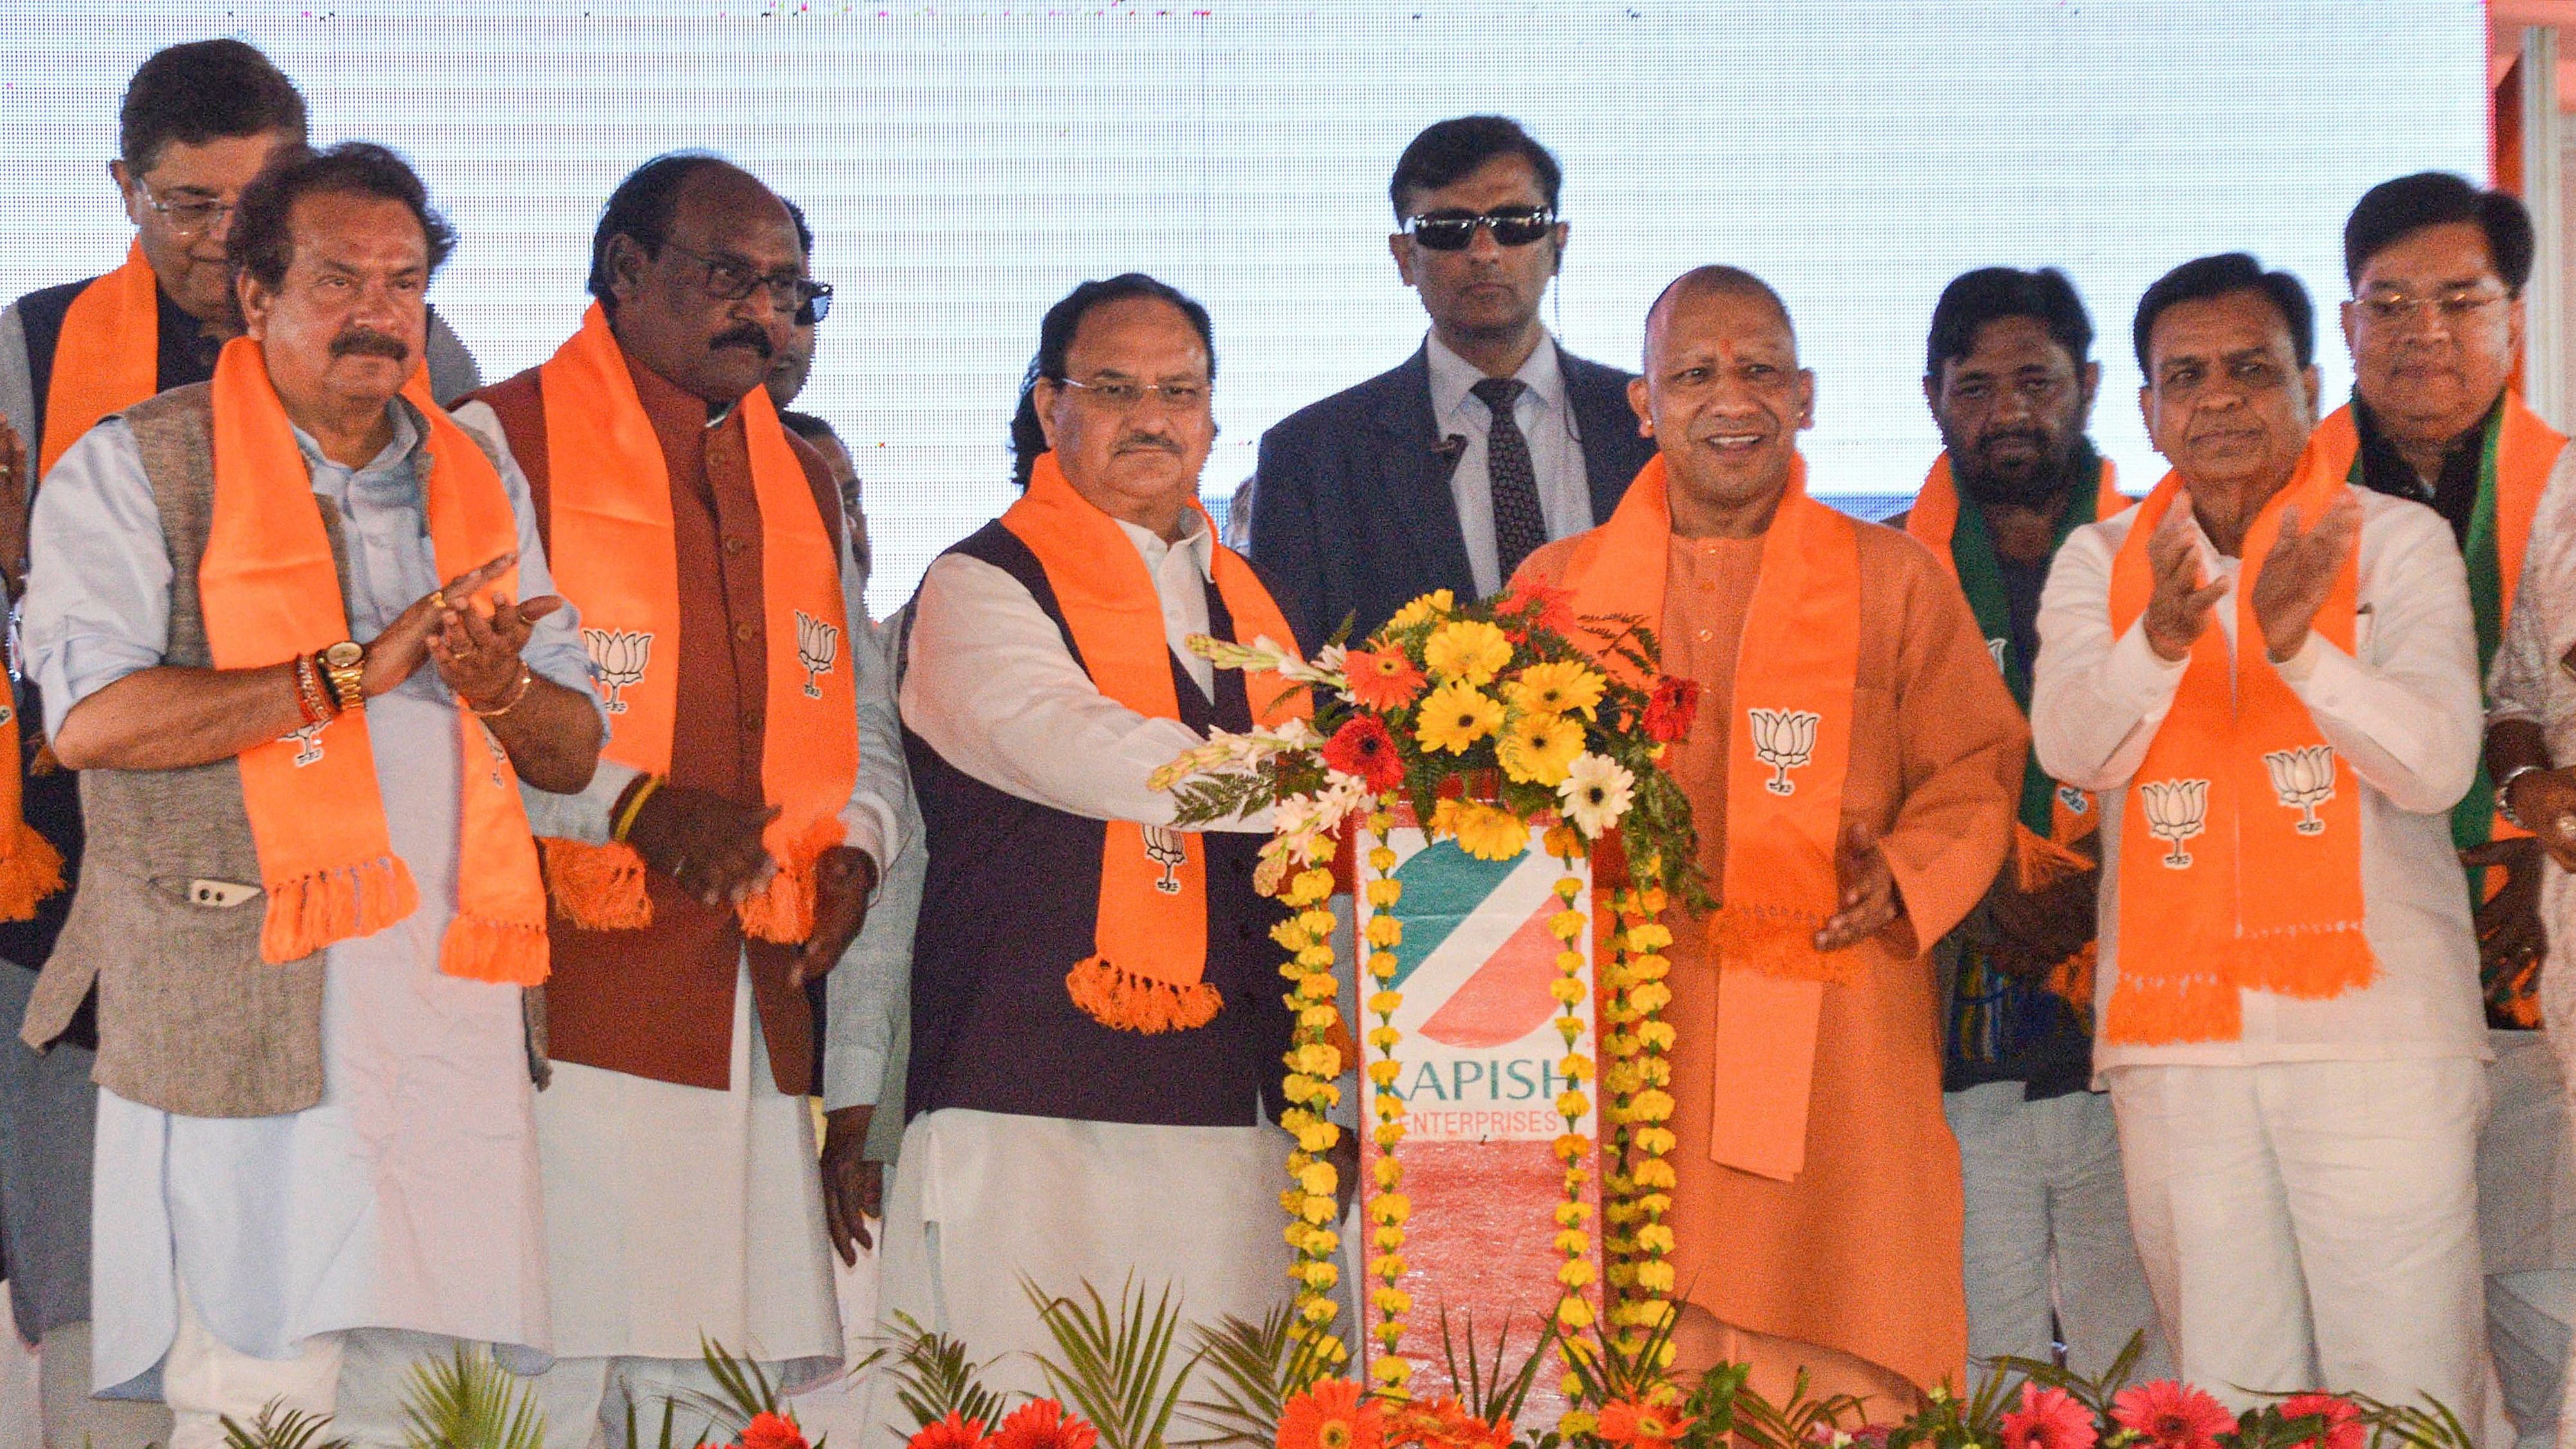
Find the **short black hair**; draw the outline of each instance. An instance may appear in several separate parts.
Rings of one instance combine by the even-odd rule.
[[[2149,345],[2154,322],[2165,311],[2177,304],[2214,298],[2241,291],[2253,291],[2265,297],[2284,318],[2292,337],[2298,367],[2312,366],[2315,344],[2314,310],[2308,295],[2298,278],[2286,271],[2265,271],[2258,259],[2248,253],[2233,252],[2198,258],[2178,266],[2153,283],[2140,298],[2134,325],[2134,340],[2139,366],[2148,383],[2154,382],[2149,362]]]
[[[284,131],[299,145],[308,138],[307,108],[301,92],[256,48],[238,39],[222,38],[172,45],[151,55],[129,80],[119,110],[119,151],[130,173],[149,171],[167,144],[201,145],[210,141]]]
[[[430,205],[423,183],[408,162],[393,150],[372,143],[352,141],[318,151],[296,146],[278,154],[244,190],[234,213],[225,249],[232,276],[250,275],[272,290],[280,286],[292,259],[291,217],[296,201],[317,194],[348,194],[402,201],[421,223],[427,247],[428,265],[433,276],[453,250],[457,236],[441,214]]]
[[[2348,284],[2357,289],[2360,272],[2377,253],[2421,228],[2448,223],[2473,223],[2482,230],[2497,271],[2511,295],[2520,296],[2535,264],[2535,238],[2532,220],[2521,200],[2501,190],[2482,190],[2456,174],[2427,171],[2381,183],[2364,194],[2349,217],[2343,235]]]
[[[2028,318],[2039,323],[2050,339],[2066,351],[2080,372],[2087,361],[2095,333],[2087,311],[2068,277],[2054,266],[2028,271],[2005,267],[1984,267],[1961,274],[1943,290],[1932,315],[1927,346],[1926,376],[1938,381],[1947,362],[1973,352],[1978,332],[1987,324],[2006,318]]]
[[[779,198],[787,211],[793,225],[799,248],[810,264],[814,248],[815,238],[803,209],[794,201],[783,196]]]
[[[1167,302],[1181,311],[1198,333],[1208,353],[1211,382],[1217,361],[1208,309],[1174,287],[1142,273],[1130,272],[1107,279],[1084,281],[1048,310],[1042,321],[1039,347],[1025,375],[1011,429],[1016,484],[1024,491],[1029,484],[1035,460],[1048,446],[1034,399],[1034,387],[1041,378],[1063,383],[1069,350],[1082,318],[1095,307],[1130,298],[1150,298]]]
[[[651,258],[657,258],[670,233],[683,185],[703,168],[732,166],[723,157],[701,149],[668,152],[643,163],[623,179],[607,199],[595,230],[587,291],[613,317],[616,305],[608,269],[612,241],[622,235],[630,238]]]
[[[826,419],[811,413],[782,409],[777,414],[784,428],[810,443],[820,444],[826,438],[838,440],[837,432]]]
[[[1557,209],[1563,173],[1557,159],[1514,119],[1497,115],[1474,115],[1439,121],[1418,134],[1400,156],[1388,188],[1398,222],[1405,220],[1409,192],[1436,189],[1461,181],[1497,157],[1516,155],[1525,158],[1533,168],[1548,209]]]

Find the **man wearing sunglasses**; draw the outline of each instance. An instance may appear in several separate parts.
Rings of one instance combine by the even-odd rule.
[[[1652,451],[1625,404],[1630,374],[1563,353],[1538,315],[1570,230],[1556,215],[1562,171],[1553,155],[1509,118],[1472,116],[1438,122],[1415,138],[1399,160],[1389,191],[1399,227],[1388,241],[1400,278],[1418,292],[1432,325],[1422,348],[1396,369],[1305,408],[1264,435],[1252,489],[1249,549],[1301,638],[1321,641],[1349,618],[1362,638],[1418,594],[1446,587],[1463,599],[1494,594],[1534,548],[1604,522]]]
[[[107,165],[134,235],[123,263],[107,273],[30,292],[0,312],[0,608],[24,591],[30,506],[41,475],[99,420],[168,389],[210,381],[221,346],[241,330],[225,255],[236,202],[255,174],[307,140],[307,107],[295,84],[254,47],[231,38],[172,45],[151,55],[131,77],[118,114],[119,155]],[[88,1397],[94,1009],[84,1009],[56,1045],[41,1056],[12,1040],[0,1044],[0,1238],[20,1337],[41,1346],[46,1442],[114,1448],[169,1438],[169,1418],[158,1404],[94,1400]],[[76,772],[60,769],[37,726],[45,711],[31,678],[18,686],[19,758],[0,760],[0,769],[23,772],[22,818],[63,855],[66,884],[76,878],[83,841]],[[14,1028],[68,914],[68,888],[38,901],[31,917],[0,923],[0,1015]],[[472,358],[433,309],[424,347],[433,393],[446,403],[478,384]]]
[[[555,910],[547,1000],[552,1082],[537,1104],[558,1362],[538,1383],[546,1418],[564,1443],[584,1443],[594,1422],[619,1443],[628,1407],[649,1420],[665,1395],[718,1392],[700,1357],[700,1334],[757,1357],[774,1383],[802,1384],[837,1366],[843,1353],[811,1114],[814,1026],[804,984],[831,970],[862,925],[880,869],[901,847],[905,780],[889,694],[877,680],[833,474],[819,453],[783,427],[764,381],[801,314],[828,309],[786,205],[755,177],[707,153],[672,153],[638,167],[609,198],[595,234],[588,315],[550,361],[482,392],[459,417],[490,409],[522,462],[561,592],[578,607],[615,741],[580,795],[526,792]]]

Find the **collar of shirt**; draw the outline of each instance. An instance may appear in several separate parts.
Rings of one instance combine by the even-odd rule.
[[[315,492],[336,492],[341,479],[353,486],[380,484],[387,473],[394,471],[425,443],[425,431],[409,400],[398,397],[387,405],[393,425],[393,435],[384,448],[368,463],[354,470],[325,457],[317,440],[299,426],[290,423],[297,446],[306,461]],[[406,490],[413,480],[407,468],[398,475]]]
[[[1123,519],[1117,521],[1120,528],[1137,548],[1149,571],[1159,584],[1167,558],[1177,549],[1189,562],[1202,582],[1212,582],[1213,552],[1214,541],[1204,520],[1196,509],[1189,509],[1181,516],[1182,537],[1175,541],[1167,541],[1150,529]]]
[[[1461,424],[1471,424],[1480,435],[1486,430],[1490,413],[1483,401],[1473,396],[1472,389],[1486,374],[1448,348],[1434,332],[1427,337],[1426,348],[1434,415],[1442,432],[1458,431]],[[1543,329],[1537,346],[1513,376],[1525,385],[1524,398],[1538,401],[1542,417],[1565,407],[1564,383],[1557,348],[1551,335]]]
[[[2440,474],[2429,488],[2380,428],[2367,405],[2356,393],[2352,404],[2364,485],[2378,492],[2427,504],[2451,523],[2456,539],[2464,540],[2474,511],[2486,429],[2503,403],[2502,396],[2474,425],[2445,446]]]

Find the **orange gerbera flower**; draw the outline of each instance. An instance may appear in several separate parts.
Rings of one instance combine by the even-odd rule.
[[[1639,1449],[1656,1449],[1673,1443],[1697,1418],[1676,1415],[1661,1405],[1622,1400],[1607,1403],[1600,1412],[1597,1434],[1605,1443]]]
[[[1389,1445],[1415,1445],[1425,1449],[1509,1449],[1511,1434],[1507,1426],[1499,1426],[1470,1415],[1455,1397],[1444,1397],[1428,1402],[1419,1400],[1399,1405],[1390,1413],[1386,1437]]]
[[[1422,671],[1398,648],[1382,650],[1353,649],[1346,652],[1344,663],[1346,680],[1353,699],[1363,707],[1382,712],[1397,711],[1411,704],[1419,695],[1426,681]]]
[[[1052,1399],[1032,1400],[1005,1417],[988,1443],[991,1449],[1093,1449],[1099,1435],[1095,1427],[1080,1417],[1065,1415],[1060,1403]]]
[[[977,1419],[964,1419],[953,1411],[940,1421],[925,1426],[908,1441],[907,1449],[977,1449],[987,1443],[984,1421]]]
[[[1359,1384],[1349,1379],[1331,1379],[1318,1382],[1309,1392],[1290,1399],[1283,1409],[1276,1438],[1277,1449],[1384,1449],[1386,1418],[1382,1405],[1364,1396]]]
[[[808,1443],[793,1417],[772,1412],[763,1412],[752,1419],[741,1433],[742,1449],[808,1449]]]

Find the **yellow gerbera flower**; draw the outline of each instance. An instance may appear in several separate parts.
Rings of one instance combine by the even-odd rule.
[[[1585,738],[1581,724],[1554,713],[1523,713],[1511,722],[1497,743],[1497,759],[1511,780],[1553,788],[1565,780],[1574,760],[1584,752]]]
[[[1437,618],[1446,618],[1455,611],[1453,592],[1448,589],[1440,589],[1417,597],[1402,607],[1392,618],[1386,627],[1389,631],[1405,629]]]
[[[1435,689],[1420,705],[1415,733],[1424,750],[1442,750],[1463,755],[1475,743],[1495,733],[1503,724],[1504,712],[1502,705],[1463,680],[1452,679]]]
[[[1458,843],[1468,854],[1491,862],[1514,859],[1526,848],[1528,836],[1527,828],[1510,813],[1497,807],[1480,803],[1470,803],[1457,812],[1455,819]]]
[[[1463,681],[1478,686],[1489,684],[1512,659],[1512,646],[1508,637],[1493,623],[1475,620],[1460,620],[1445,624],[1431,634],[1424,648],[1424,665],[1435,679]]]
[[[1514,708],[1525,712],[1555,714],[1579,712],[1587,719],[1595,718],[1607,683],[1602,675],[1577,661],[1553,661],[1531,665],[1505,686],[1505,695]]]

